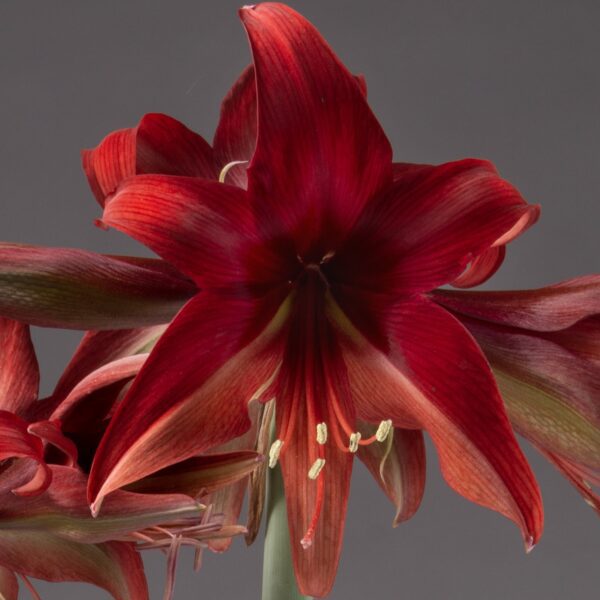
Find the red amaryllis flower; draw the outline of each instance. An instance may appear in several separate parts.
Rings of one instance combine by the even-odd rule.
[[[596,511],[600,512],[600,494],[593,488],[600,485],[600,277],[596,275],[572,279],[555,285],[535,290],[494,292],[458,292],[439,290],[432,297],[441,305],[451,309],[475,337],[491,364],[514,429],[530,441],[576,488]]]
[[[270,451],[271,464],[282,463],[295,568],[301,593],[323,597],[332,585],[340,552],[353,454],[360,450],[372,468],[382,455],[380,443],[393,441],[397,446],[395,476],[416,482],[417,497],[409,498],[406,512],[390,478],[385,489],[399,504],[399,519],[407,517],[418,503],[424,462],[421,429],[429,432],[438,450],[445,479],[464,497],[505,514],[519,525],[529,548],[543,529],[539,489],[514,437],[489,365],[471,335],[452,314],[429,299],[428,292],[456,279],[461,286],[486,278],[501,262],[503,245],[537,219],[537,213],[486,161],[466,160],[437,166],[393,165],[390,145],[367,104],[360,81],[350,75],[309,22],[282,4],[263,4],[240,11],[253,51],[257,104],[257,144],[247,171],[247,189],[189,175],[139,175],[97,186],[104,205],[103,222],[140,240],[194,281],[201,291],[185,305],[161,338],[112,419],[91,470],[89,495],[97,512],[105,495],[150,473],[240,435],[249,428],[248,401],[276,399],[276,439]],[[231,121],[229,148],[241,147],[250,126]],[[117,172],[123,155],[104,146],[104,172]]]
[[[261,463],[255,452],[236,452],[191,458],[137,482],[127,491],[111,495],[100,518],[91,518],[86,495],[87,480],[86,469],[123,387],[139,370],[148,354],[133,354],[154,341],[161,331],[159,327],[132,331],[87,333],[50,399],[37,401],[38,368],[27,325],[0,318],[0,597],[12,600],[18,597],[17,573],[30,588],[27,575],[52,581],[83,581],[103,587],[117,600],[147,600],[148,594],[139,550],[161,548],[169,554],[166,597],[171,597],[176,559],[181,545],[195,547],[198,557],[204,547],[224,543],[234,535],[246,533],[246,529],[235,524],[227,506],[207,506],[214,494],[237,498],[237,492],[229,487],[241,481]]]

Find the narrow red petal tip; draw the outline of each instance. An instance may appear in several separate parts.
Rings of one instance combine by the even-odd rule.
[[[95,226],[102,230],[107,231],[109,230],[109,227],[102,219],[98,218],[93,220],[93,222]]]
[[[531,553],[534,548],[535,548],[536,544],[534,540],[533,536],[528,536],[525,540],[525,551],[527,554]]]
[[[90,507],[90,511],[93,518],[96,518],[99,514],[103,500],[104,496],[98,496],[95,501],[91,503]]]

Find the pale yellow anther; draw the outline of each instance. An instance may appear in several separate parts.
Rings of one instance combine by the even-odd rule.
[[[362,436],[360,432],[355,432],[350,435],[349,444],[349,451],[353,453],[357,452],[357,451],[359,447],[359,442]]]
[[[227,174],[231,168],[237,165],[249,163],[248,162],[247,160],[236,160],[238,161],[233,161],[225,165],[220,172],[218,180],[220,183],[224,183],[226,178]]]
[[[272,444],[269,451],[269,467],[274,468],[277,464],[282,447],[284,443],[282,440],[276,439]]]
[[[325,459],[317,458],[311,467],[308,473],[308,477],[312,480],[314,480],[318,477],[326,462]]]
[[[392,428],[392,421],[389,419],[380,423],[375,435],[377,441],[382,442],[386,440]]]
[[[316,428],[317,432],[317,444],[323,445],[327,442],[328,436],[328,431],[326,423],[322,422],[322,423],[317,424]]]

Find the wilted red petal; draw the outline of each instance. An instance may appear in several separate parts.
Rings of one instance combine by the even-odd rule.
[[[384,443],[376,443],[359,447],[358,456],[368,468],[375,480],[397,509],[392,525],[396,526],[412,517],[420,506],[425,487],[426,463],[424,440],[422,432],[418,430],[396,429],[390,433],[390,438]],[[375,434],[377,426],[362,424],[359,428],[365,437]]]
[[[258,141],[248,173],[249,186],[261,224],[265,229],[291,235],[301,255],[315,243],[328,242],[334,247],[347,232],[368,200],[391,181],[391,147],[370,109],[356,80],[341,63],[314,27],[300,15],[282,4],[266,3],[241,9],[240,14],[250,40],[257,80],[258,112]],[[319,239],[327,234],[327,240]]]
[[[459,313],[480,319],[504,325],[537,331],[557,331],[566,328],[587,317],[600,314],[600,275],[590,275],[564,281],[557,284],[533,290],[464,292],[445,290],[437,290],[430,295],[436,302]]]
[[[169,493],[185,494],[193,498],[213,492],[218,489],[232,484],[247,476],[257,468],[262,461],[262,457],[255,452],[247,450],[206,455],[191,458],[161,470],[145,478],[126,486],[126,490],[142,493],[162,494]]]
[[[112,540],[133,541],[135,532],[163,524],[196,524],[202,516],[201,506],[188,496],[181,494],[143,494],[121,491],[117,491],[105,500],[101,514],[95,518],[91,516],[86,495],[87,478],[79,470],[68,467],[51,465],[52,482],[43,494],[19,499],[9,492],[9,488],[20,483],[21,473],[14,469],[6,474],[0,493],[3,508],[0,517],[0,530],[5,531],[40,531],[83,543],[98,543]]]
[[[118,359],[148,351],[164,331],[166,326],[161,325],[145,328],[98,331],[90,331],[85,333],[74,354],[66,368],[63,372],[53,392],[52,397],[45,401],[43,409],[37,412],[38,418],[48,418],[56,408],[79,382],[92,372],[104,365]]]
[[[31,404],[37,399],[39,384],[39,372],[37,360],[27,325],[0,317],[0,409],[19,415],[24,416]]]
[[[27,432],[38,437],[44,442],[53,446],[63,454],[64,460],[63,464],[70,466],[74,466],[77,462],[77,448],[73,441],[63,435],[60,426],[60,422],[55,420],[53,421],[48,420],[46,421],[39,421],[29,424],[27,428]]]
[[[14,414],[4,411],[0,411],[0,461],[12,458],[28,459],[34,461],[38,465],[36,470],[27,482],[20,482],[12,491],[18,495],[27,496],[41,493],[49,486],[51,478],[51,474],[44,460],[44,447],[42,441],[37,437],[27,432],[28,423]]]
[[[399,304],[388,316],[389,346],[378,351],[355,334],[352,345],[347,340],[346,355],[355,399],[361,418],[373,422],[386,417],[392,418],[396,426],[423,429],[430,434],[438,450],[443,475],[451,486],[466,498],[500,512],[519,525],[528,548],[536,542],[542,532],[542,508],[540,494],[533,475],[516,442],[494,379],[485,358],[471,336],[449,313],[431,303],[416,300]]]
[[[112,226],[142,242],[203,286],[230,283],[245,284],[257,271],[262,281],[269,281],[270,269],[276,268],[280,261],[275,253],[259,243],[254,217],[246,192],[235,187],[197,178],[147,175],[135,177],[125,182],[106,206],[103,219],[106,224]]]
[[[82,163],[91,188],[101,206],[104,206],[107,197],[114,193],[121,182],[135,174],[161,174],[195,176],[215,179],[218,173],[214,162],[212,148],[202,137],[190,130],[178,121],[164,114],[152,113],[144,116],[137,127],[115,131],[107,136],[95,149],[82,151]]]
[[[89,497],[93,501],[126,484],[244,433],[250,425],[247,413],[247,404],[253,394],[274,373],[278,358],[272,347],[283,318],[282,309],[275,315],[283,298],[279,296],[260,302],[241,299],[232,299],[201,293],[187,304],[160,339],[125,398],[119,406],[97,452],[90,476]]]
[[[105,589],[117,600],[149,600],[141,557],[132,544],[121,542],[110,542],[99,544],[82,544],[40,531],[3,531],[0,537],[0,563],[12,570],[28,576],[55,582],[73,581],[90,583]]]
[[[217,490],[203,498],[203,503],[210,504],[215,513],[223,513],[223,524],[228,526],[238,524],[249,481],[245,479],[225,488]],[[255,448],[260,424],[259,418],[262,413],[262,405],[257,399],[253,399],[248,406],[248,415],[252,424],[245,434],[234,439],[211,450],[218,453],[248,450],[250,448]],[[214,552],[224,552],[228,550],[233,540],[232,537],[212,538],[208,543],[209,548]],[[259,466],[255,461],[254,466]]]
[[[0,597],[3,600],[18,600],[19,584],[14,572],[0,565]]]
[[[101,388],[109,386],[117,382],[124,381],[131,379],[140,371],[149,355],[147,354],[135,354],[137,355],[123,357],[100,367],[86,376],[76,385],[62,402],[57,407],[52,415],[51,419],[62,419],[75,408],[78,403],[87,396]]]
[[[250,161],[255,148],[257,132],[257,116],[255,75],[253,66],[249,66],[242,73],[222,102],[220,119],[213,141],[216,160],[221,168],[233,161]],[[247,179],[246,170],[249,164],[240,164],[233,167],[228,171],[225,182],[245,189],[247,185]]]
[[[593,471],[584,469],[575,463],[571,463],[567,459],[538,447],[538,449],[561,473],[577,490],[588,504],[600,515],[600,468]]]
[[[38,326],[77,329],[100,329],[141,326],[168,322],[182,305],[195,292],[195,287],[168,265],[158,260],[127,257],[112,257],[81,250],[62,248],[48,248],[2,243],[0,247],[0,314]]]
[[[539,211],[538,207],[526,204],[516,189],[499,177],[492,164],[484,161],[468,159],[431,168],[421,167],[409,170],[404,176],[396,180],[391,188],[377,200],[368,205],[346,243],[328,265],[337,281],[357,288],[388,293],[411,293],[429,290],[458,278],[471,261],[487,250],[519,223],[534,222]]]

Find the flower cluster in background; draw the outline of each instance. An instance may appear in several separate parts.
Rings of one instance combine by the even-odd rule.
[[[83,168],[102,213],[97,225],[114,228],[149,246],[160,258],[152,259],[97,254],[84,250],[0,243],[0,597],[17,599],[19,578],[31,589],[28,578],[95,583],[120,600],[144,600],[148,595],[140,550],[164,551],[167,558],[166,598],[172,597],[178,548],[192,545],[199,568],[203,548],[224,552],[237,534],[253,542],[260,529],[267,467],[282,469],[294,571],[301,594],[325,597],[333,587],[339,559],[354,455],[362,460],[396,509],[395,525],[411,517],[419,507],[425,484],[424,432],[433,440],[448,485],[466,498],[505,515],[519,526],[528,551],[539,541],[544,524],[539,488],[513,434],[521,434],[563,473],[597,512],[600,507],[600,274],[577,278],[541,289],[511,292],[467,291],[489,279],[501,266],[509,243],[536,223],[540,213],[486,161],[470,159],[435,165],[394,162],[389,142],[368,105],[365,78],[349,73],[312,25],[284,4],[265,3],[240,10],[254,59],[225,97],[212,145],[170,116],[146,114],[136,127],[112,132],[94,149],[83,152]],[[50,397],[38,399],[39,372],[28,325],[87,331]],[[238,524],[248,490],[248,521]]]

